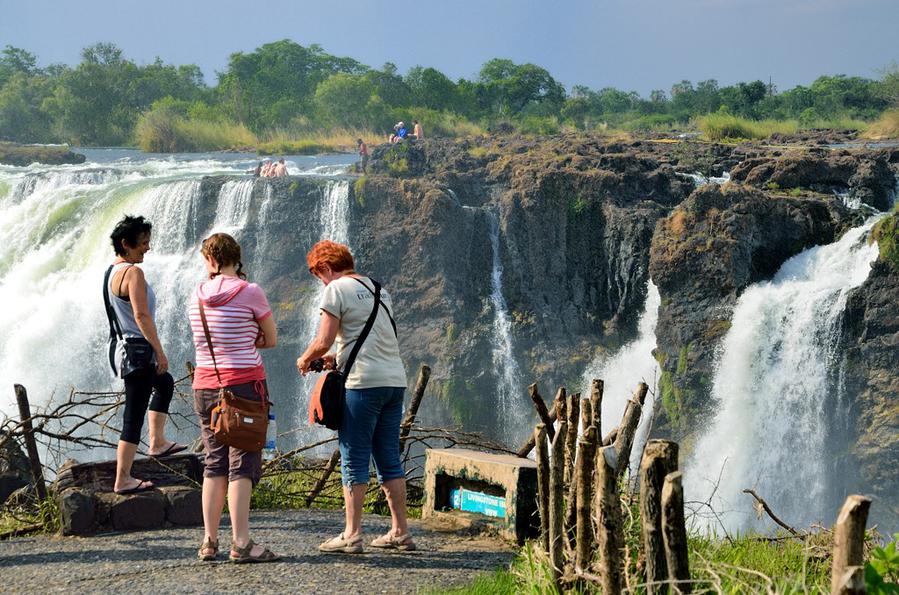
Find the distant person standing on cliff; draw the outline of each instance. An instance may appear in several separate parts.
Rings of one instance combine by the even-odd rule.
[[[371,547],[407,551],[417,548],[407,526],[405,475],[400,457],[399,437],[406,383],[405,369],[400,356],[391,298],[375,281],[354,271],[354,258],[346,245],[324,240],[314,245],[307,255],[308,270],[325,285],[318,330],[314,340],[297,360],[297,368],[304,377],[320,358],[329,369],[341,368],[346,374],[346,398],[338,436],[345,507],[345,528],[339,535],[321,544],[318,549],[323,552],[357,554],[363,552],[361,528],[363,504],[369,481],[369,466],[372,458],[391,513],[392,526],[389,532],[370,542]],[[356,351],[353,347],[365,328],[371,329]],[[351,353],[357,353],[350,369],[346,369]],[[336,353],[327,354],[336,340]],[[376,293],[381,305],[376,307]]]
[[[424,138],[423,129],[421,125],[418,120],[413,120],[413,137],[417,140],[423,140]]]
[[[360,170],[363,175],[366,171],[369,156],[369,152],[366,144],[362,138],[357,139],[358,147],[358,153],[361,159],[360,166]]]
[[[116,256],[105,275],[103,291],[110,328],[110,363],[115,373],[124,380],[125,396],[122,429],[116,455],[116,475],[113,489],[116,494],[127,494],[154,488],[152,482],[131,477],[131,468],[140,441],[144,418],[149,407],[149,457],[162,457],[182,451],[187,447],[165,439],[164,430],[174,389],[174,380],[168,372],[168,362],[155,326],[156,298],[139,265],[150,248],[152,224],[141,217],[125,216],[115,227],[110,237]]]

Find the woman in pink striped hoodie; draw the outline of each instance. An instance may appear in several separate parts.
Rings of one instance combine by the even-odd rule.
[[[202,496],[205,536],[198,555],[204,561],[214,560],[218,552],[218,529],[226,497],[228,501],[232,527],[231,560],[235,562],[265,562],[279,559],[270,550],[254,543],[249,536],[249,511],[251,494],[262,473],[262,452],[249,452],[218,443],[210,428],[210,412],[217,403],[220,385],[241,397],[258,401],[268,396],[265,370],[258,349],[275,347],[277,340],[277,331],[266,296],[258,285],[247,282],[242,267],[240,246],[229,234],[217,233],[204,240],[201,251],[210,278],[198,287],[191,299],[189,312],[197,362],[193,382],[195,410],[200,418],[201,434],[205,449],[205,466]],[[216,360],[210,352],[199,309],[202,300]]]

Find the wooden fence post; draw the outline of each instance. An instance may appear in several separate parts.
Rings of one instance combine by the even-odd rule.
[[[622,590],[622,552],[624,543],[619,496],[617,488],[617,478],[613,462],[615,458],[614,447],[605,447],[597,450],[595,474],[595,515],[597,519],[597,548],[599,552],[598,573],[602,578],[601,590],[604,595],[618,595]]]
[[[413,394],[407,414],[400,427],[400,453],[404,453],[405,443],[410,433],[425,392],[431,373],[431,369],[427,364],[422,364],[420,368]]]
[[[565,387],[560,387],[558,390],[553,403],[554,408],[557,414],[557,421],[564,422],[567,420],[567,416],[566,397],[567,393]]]
[[[33,485],[40,500],[45,500],[47,496],[42,467],[40,460],[36,442],[34,436],[34,430],[32,422],[29,402],[26,389],[23,385],[15,384],[14,388],[23,430],[23,436],[29,460]]]
[[[532,434],[517,452],[517,456],[521,458],[526,458],[536,445],[535,434]],[[549,413],[549,425],[551,428],[556,419],[556,411],[554,410]],[[545,427],[546,427],[546,424],[540,424]]]
[[[648,388],[646,383],[640,382],[633,398],[628,402],[614,445],[617,458],[616,475],[620,477],[624,470],[628,468],[630,456],[637,427],[639,423]]]
[[[667,593],[668,589],[665,583],[668,577],[668,573],[662,528],[661,494],[665,477],[678,469],[678,443],[666,440],[648,440],[641,461],[640,469],[639,500],[641,523],[641,534],[645,557],[647,593]]]
[[[596,429],[598,441],[603,437],[601,421],[602,415],[602,404],[604,388],[604,381],[600,379],[593,379],[591,385],[591,393],[590,397],[592,418],[588,425],[593,425]]]
[[[563,525],[564,517],[564,451],[567,429],[567,421],[562,421],[552,443],[550,460],[549,497],[549,551],[553,580],[557,587],[560,586],[560,581],[564,568],[564,529]]]
[[[678,471],[669,474],[665,477],[661,495],[662,511],[662,528],[669,582],[674,586],[675,593],[689,593],[692,589],[690,578],[688,558],[688,546],[685,525],[683,492],[682,483],[682,472]]]
[[[598,435],[594,426],[588,426],[579,441],[579,451],[575,476],[576,490],[576,531],[575,566],[577,570],[584,571],[588,569],[592,559],[594,533],[591,516],[592,506],[592,495],[595,457]]]
[[[538,489],[538,507],[540,518],[540,538],[543,551],[549,554],[549,493],[550,473],[546,426],[538,423],[534,431],[534,441],[536,448],[536,454]]]
[[[579,427],[580,409],[580,393],[575,393],[567,396],[566,403],[567,423],[568,427],[565,446],[565,461],[564,476],[566,485],[572,485]]]
[[[550,440],[554,439],[555,432],[553,424],[553,420],[550,419],[550,415],[544,402],[542,397],[539,393],[538,388],[536,383],[529,385],[528,390],[529,394],[539,418],[545,426],[546,432]]]
[[[834,542],[831,589],[831,595],[865,593],[865,586],[863,570],[864,560],[864,535],[871,499],[858,495],[849,495],[844,503],[840,511],[834,527]]]

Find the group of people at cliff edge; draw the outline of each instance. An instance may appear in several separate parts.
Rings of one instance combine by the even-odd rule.
[[[289,175],[283,157],[276,162],[267,159],[258,163],[258,165],[246,173],[252,173],[256,177],[284,177]]]
[[[423,129],[418,120],[413,120],[413,129],[412,133],[409,133],[404,122],[400,121],[394,125],[392,133],[388,137],[388,142],[393,143],[401,142],[408,139],[417,140],[423,140],[424,136]]]
[[[322,552],[363,553],[362,511],[369,478],[369,464],[372,458],[391,513],[392,528],[369,543],[373,547],[409,551],[416,547],[407,525],[405,476],[400,456],[399,436],[406,382],[405,368],[400,356],[391,296],[372,279],[357,272],[348,246],[324,239],[311,247],[306,257],[309,273],[324,284],[316,336],[295,362],[298,373],[304,376],[319,368],[342,369],[346,376],[346,396],[338,438],[346,516],[343,532],[319,545]],[[196,365],[193,377],[193,404],[205,453],[202,507],[205,534],[197,556],[205,562],[217,559],[220,547],[219,526],[226,500],[231,522],[230,560],[237,563],[275,561],[280,556],[250,538],[249,516],[251,495],[262,474],[262,453],[243,450],[219,442],[211,428],[211,415],[223,388],[249,401],[280,401],[285,395],[269,396],[265,368],[259,350],[275,348],[279,334],[264,290],[256,284],[248,282],[240,245],[230,234],[214,233],[202,242],[198,256],[204,262],[206,274],[183,305],[185,333],[190,328],[196,353]],[[110,323],[110,363],[115,373],[125,381],[124,417],[116,458],[115,493],[128,494],[155,488],[152,482],[131,476],[145,415],[149,418],[147,456],[162,457],[186,450],[185,446],[166,439],[165,428],[174,389],[165,350],[156,326],[157,297],[140,266],[151,247],[151,223],[142,217],[124,216],[110,235],[116,257],[105,273],[103,291]],[[148,348],[145,367],[136,366],[126,347]],[[370,329],[349,370],[345,369],[352,347],[365,328]]]

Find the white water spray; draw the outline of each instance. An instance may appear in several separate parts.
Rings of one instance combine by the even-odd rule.
[[[493,366],[498,376],[498,380],[496,397],[502,414],[500,419],[504,420],[502,432],[507,441],[514,441],[520,439],[519,433],[527,422],[525,402],[521,382],[521,373],[513,352],[512,344],[511,323],[506,302],[502,290],[502,276],[503,272],[500,249],[500,239],[499,218],[493,210],[486,210],[492,253],[491,290],[490,299],[493,311],[493,317],[491,341]]]
[[[595,359],[587,368],[582,379],[581,396],[591,395],[592,379],[602,379],[604,383],[602,410],[602,432],[607,433],[620,423],[628,402],[633,395],[639,382],[645,382],[654,392],[660,374],[659,365],[651,353],[656,346],[655,328],[658,320],[658,311],[661,300],[657,287],[650,279],[647,283],[646,301],[638,323],[638,337],[613,354]],[[654,398],[651,391],[646,397],[641,418],[635,435],[630,464],[631,471],[637,469],[651,425]]]
[[[828,496],[829,422],[839,405],[839,371],[843,360],[839,348],[842,318],[849,291],[864,282],[878,253],[876,244],[868,245],[865,239],[877,218],[847,232],[837,243],[811,248],[785,262],[773,280],[748,287],[736,304],[730,329],[724,339],[712,391],[719,408],[708,432],[699,441],[685,471],[685,488],[688,500],[710,503],[728,530],[744,530],[768,525],[754,519],[750,497],[742,493],[743,488],[756,488],[778,514],[798,527],[832,516]],[[710,519],[710,526],[717,526],[718,519]]]

